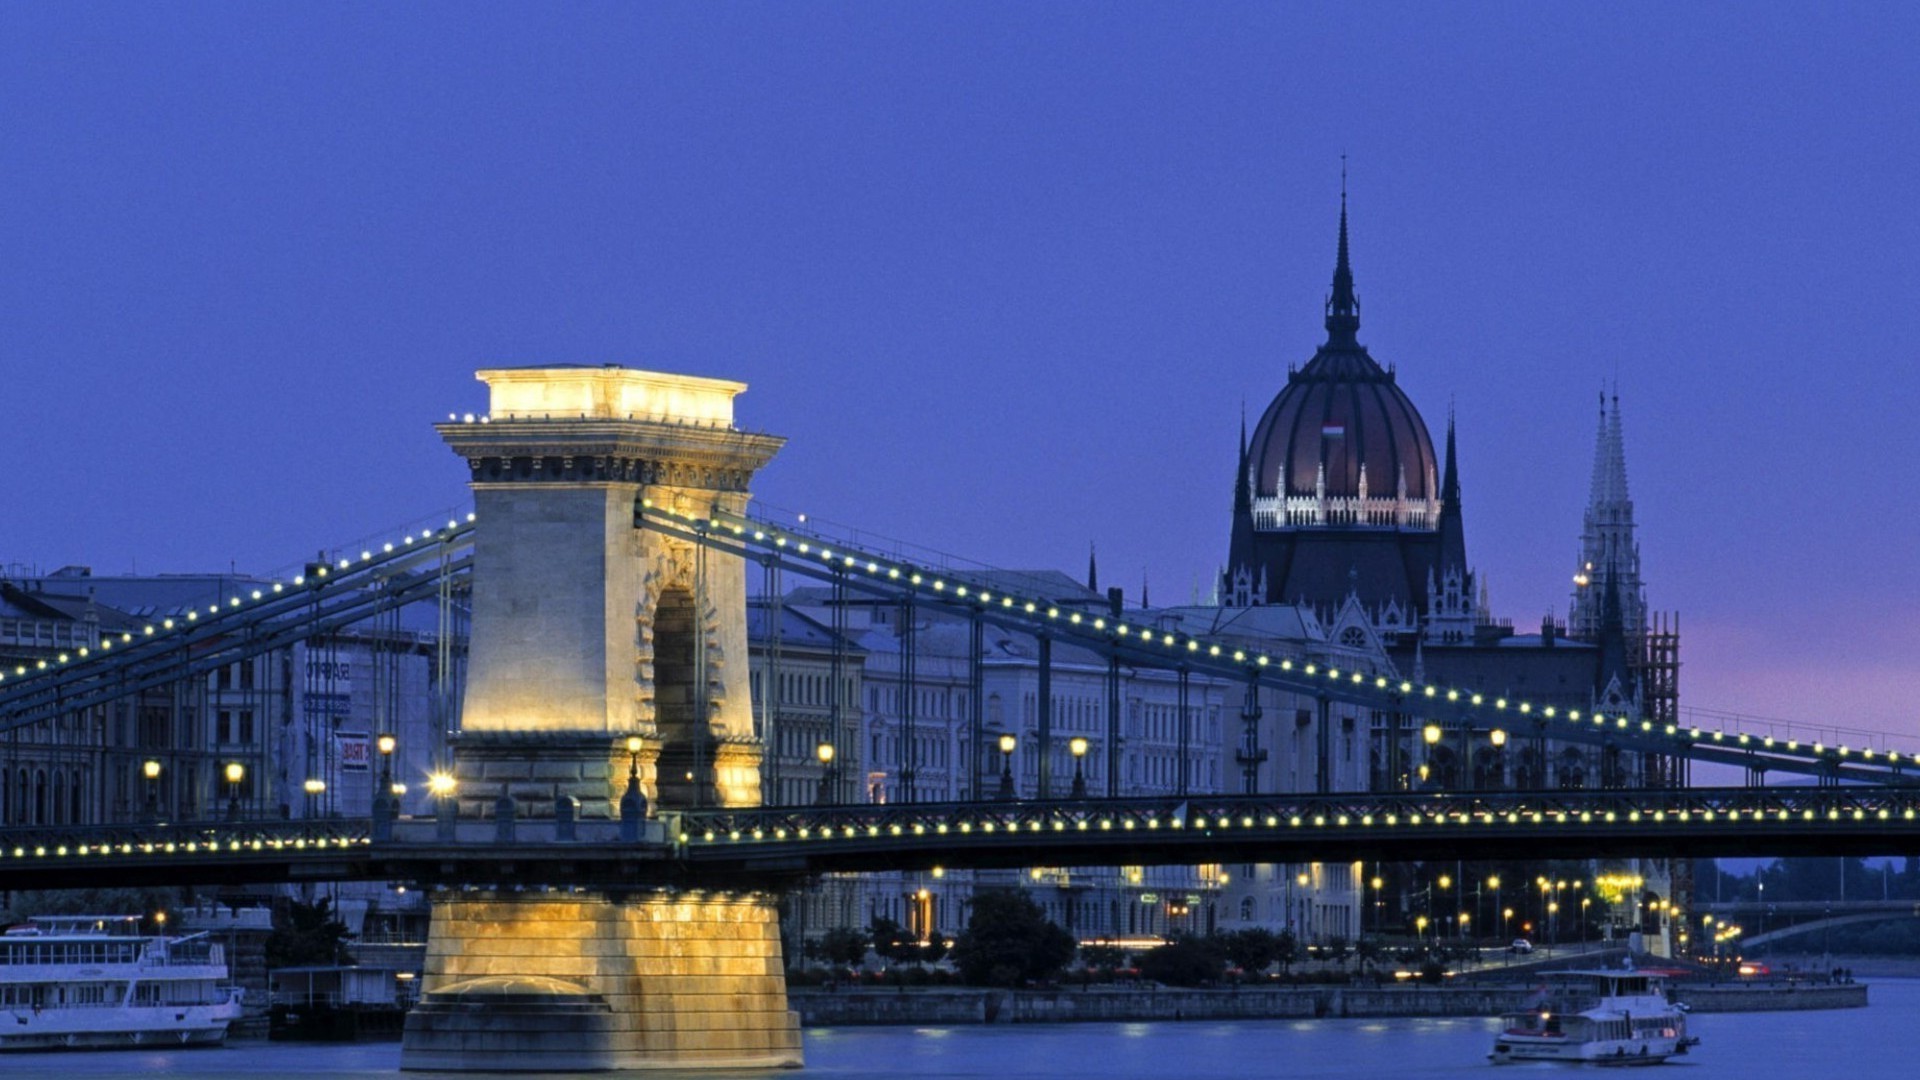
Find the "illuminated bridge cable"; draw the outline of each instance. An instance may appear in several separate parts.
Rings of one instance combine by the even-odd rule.
[[[1231,642],[1126,622],[1124,615],[1065,607],[1039,593],[1005,592],[998,575],[927,567],[806,531],[718,510],[699,515],[678,513],[643,501],[636,509],[636,525],[740,555],[776,559],[788,568],[819,579],[843,578],[848,589],[896,603],[909,599],[971,619],[1090,648],[1109,657],[1110,662],[1171,669],[1185,663],[1195,673],[1227,680],[1255,679],[1310,699],[1414,716],[1455,731],[1471,723],[1525,737],[1846,781],[1909,785],[1920,783],[1915,756],[1867,748],[1832,747],[1726,730],[1705,731],[1614,714],[1536,705],[1532,701],[1342,669],[1302,658],[1248,650]]]

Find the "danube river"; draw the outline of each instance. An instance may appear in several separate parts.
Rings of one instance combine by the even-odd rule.
[[[1200,1080],[1489,1077],[1486,1057],[1497,1021],[1410,1019],[1049,1025],[931,1028],[808,1029],[806,1072],[732,1074],[758,1077],[859,1078],[982,1078],[986,1080],[1153,1080],[1191,1077]],[[1803,1080],[1816,1077],[1880,1080],[1913,1077],[1920,1044],[1908,1037],[1920,1033],[1920,980],[1884,980],[1873,983],[1869,1008],[1815,1012],[1701,1015],[1693,1023],[1704,1044],[1655,1072],[1701,1080]],[[95,1077],[148,1076],[226,1080],[255,1077],[283,1080],[312,1077],[397,1077],[397,1043],[323,1046],[253,1043],[196,1051],[5,1055],[0,1068],[7,1076],[76,1080]],[[1496,1077],[1566,1072],[1567,1065],[1501,1066]],[[647,1078],[723,1080],[718,1073],[646,1073]]]

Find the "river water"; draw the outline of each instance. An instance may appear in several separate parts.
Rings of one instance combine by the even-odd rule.
[[[1160,1078],[1328,1080],[1335,1078],[1505,1078],[1550,1073],[1594,1074],[1568,1066],[1533,1064],[1494,1068],[1485,1062],[1498,1021],[1491,1019],[1398,1019],[811,1029],[806,1032],[807,1068],[804,1073],[645,1073],[660,1080],[731,1080],[731,1076],[826,1078],[988,1078],[998,1080],[1156,1080]],[[1693,1080],[1906,1080],[1920,1067],[1920,980],[1874,981],[1869,1008],[1801,1013],[1712,1014],[1695,1017],[1692,1030],[1704,1040],[1690,1055],[1655,1068],[1653,1074]],[[398,1044],[318,1045],[247,1043],[202,1050],[10,1054],[0,1059],[0,1073],[9,1078],[169,1077],[214,1080],[365,1077],[426,1078],[435,1074],[397,1072]]]

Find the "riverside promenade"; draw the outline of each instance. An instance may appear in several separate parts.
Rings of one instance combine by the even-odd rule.
[[[1528,1008],[1535,998],[1539,973],[1512,973],[1512,980],[1459,982],[1438,986],[1419,984],[1318,984],[1192,988],[1105,985],[1015,990],[984,988],[924,987],[793,988],[788,995],[804,1026],[939,1025],[1276,1019],[1427,1017],[1489,1017]],[[1720,982],[1682,980],[1675,984],[1676,996],[1696,1014],[1860,1008],[1869,1004],[1867,983],[1817,983],[1787,980]]]

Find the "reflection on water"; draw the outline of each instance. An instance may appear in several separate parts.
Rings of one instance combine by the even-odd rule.
[[[990,1080],[1154,1080],[1194,1076],[1208,1080],[1471,1077],[1490,1078],[1486,1057],[1497,1022],[1490,1018],[1047,1025],[974,1027],[810,1029],[807,1034],[808,1069],[803,1073],[644,1073],[651,1080],[730,1080],[741,1078],[979,1078]],[[1920,1018],[1920,980],[1875,981],[1870,1008],[1802,1013],[1717,1014],[1698,1017],[1693,1023],[1706,1042],[1690,1056],[1656,1068],[1654,1073],[1692,1080],[1798,1080],[1836,1075],[1851,1080],[1904,1080],[1914,1074],[1914,1046],[1902,1037]],[[205,1050],[0,1055],[0,1075],[23,1078],[60,1077],[64,1080],[141,1076],[230,1080],[257,1075],[282,1080],[316,1077],[399,1077],[397,1043],[321,1046],[255,1043]],[[1556,1064],[1503,1066],[1493,1077],[1522,1077],[1545,1071],[1583,1077],[1587,1072]],[[436,1074],[407,1073],[409,1080]]]

